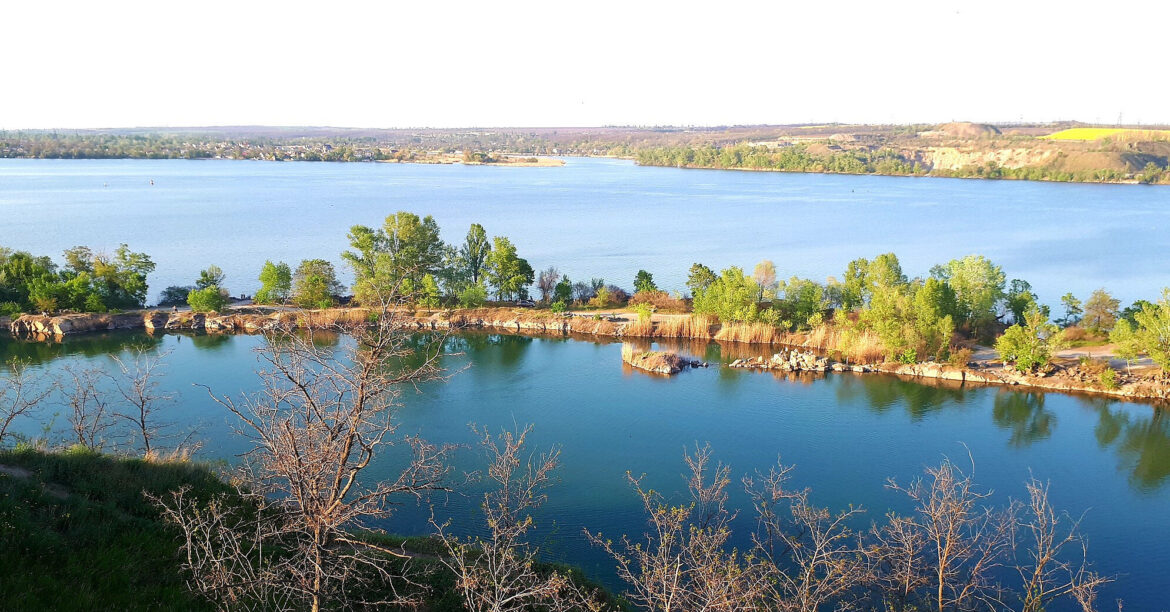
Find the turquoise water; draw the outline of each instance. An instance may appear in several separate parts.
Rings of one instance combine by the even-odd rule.
[[[563,464],[540,521],[539,539],[551,556],[579,564],[612,583],[612,567],[581,535],[582,527],[614,534],[642,534],[641,506],[625,483],[625,471],[646,472],[649,486],[670,493],[684,493],[681,452],[697,442],[711,444],[718,459],[732,465],[734,478],[767,468],[779,457],[796,467],[795,486],[812,486],[815,502],[835,508],[857,503],[868,509],[860,528],[889,510],[909,511],[906,499],[882,486],[892,476],[904,483],[947,456],[965,465],[969,450],[978,482],[993,490],[996,503],[1022,497],[1029,473],[1050,481],[1053,504],[1076,515],[1086,512],[1083,524],[1096,570],[1119,577],[1102,595],[1102,603],[1124,596],[1129,610],[1166,609],[1163,585],[1170,563],[1170,422],[1154,406],[1070,395],[1025,393],[1008,389],[927,386],[887,376],[846,374],[797,379],[716,367],[685,372],[669,380],[623,369],[619,343],[472,333],[455,339],[443,365],[457,374],[447,383],[408,392],[399,414],[401,433],[417,433],[432,441],[471,445],[470,422],[495,429],[532,423],[535,448],[562,447]],[[227,415],[193,384],[210,384],[218,393],[235,394],[256,388],[254,350],[264,339],[252,336],[193,336],[119,333],[75,338],[58,345],[0,341],[0,357],[20,356],[53,373],[72,363],[112,367],[111,356],[136,343],[169,352],[165,387],[180,395],[161,417],[174,423],[176,431],[199,424],[203,458],[230,460],[245,448],[231,433]],[[460,531],[475,531],[475,489],[438,507],[439,516],[453,516]],[[407,505],[384,527],[396,532],[425,533],[428,509]],[[42,424],[53,419],[52,432],[65,428],[64,416],[48,411],[20,425],[27,434],[43,434]],[[731,349],[713,344],[685,349],[711,361],[727,360]],[[476,453],[466,447],[456,454],[456,474],[480,468]],[[389,474],[392,451],[371,475]],[[743,545],[751,522],[745,515],[738,524]],[[737,492],[732,504],[745,501]]]
[[[638,167],[627,161],[572,158],[561,168],[517,168],[450,165],[296,163],[162,160],[0,160],[0,245],[59,257],[62,250],[80,243],[112,251],[122,241],[153,256],[159,268],[150,280],[153,289],[192,283],[200,270],[213,262],[225,270],[232,293],[253,292],[263,260],[328,259],[338,263],[352,224],[376,225],[397,209],[435,215],[447,241],[460,241],[472,221],[482,223],[491,235],[509,235],[536,270],[554,265],[575,280],[602,277],[628,289],[638,268],[650,270],[663,288],[682,290],[687,269],[696,260],[716,269],[735,264],[749,269],[762,258],[775,260],[780,277],[796,275],[818,279],[841,274],[850,259],[894,250],[910,275],[925,275],[931,265],[975,252],[1002,265],[1009,278],[1029,279],[1045,303],[1058,307],[1059,296],[1070,290],[1083,299],[1097,287],[1107,287],[1126,304],[1138,298],[1155,298],[1170,281],[1170,190],[1164,187],[689,170]]]

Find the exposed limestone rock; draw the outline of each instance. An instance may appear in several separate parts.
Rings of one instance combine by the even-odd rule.
[[[700,367],[700,362],[687,359],[671,352],[653,351],[639,351],[628,345],[624,345],[622,349],[622,360],[633,367],[650,372],[667,375],[673,375],[688,367]]]

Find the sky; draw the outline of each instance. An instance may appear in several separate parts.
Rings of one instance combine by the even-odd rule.
[[[460,127],[939,122],[961,120],[994,122],[1075,120],[1106,123],[1170,123],[1170,80],[1164,27],[1170,22],[1170,2],[1012,0],[689,2],[570,0],[530,2],[489,1],[279,2],[252,1],[78,2],[9,0],[1,12],[0,129],[232,125],[375,127]]]

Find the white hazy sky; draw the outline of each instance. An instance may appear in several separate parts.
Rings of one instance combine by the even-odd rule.
[[[1170,123],[1170,49],[1167,45],[1170,2],[1009,0],[699,2],[604,1],[349,2],[321,0],[312,3],[235,1],[65,2],[46,0],[5,0],[0,11],[0,129],[263,124],[380,127],[687,125],[823,122],[1043,121],[1061,119],[1104,122]]]

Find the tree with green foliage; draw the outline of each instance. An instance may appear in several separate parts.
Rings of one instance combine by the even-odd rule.
[[[201,290],[211,287],[223,287],[225,276],[223,271],[217,265],[210,265],[208,268],[201,271],[195,284],[196,288]]]
[[[334,303],[334,297],[344,291],[342,286],[337,280],[333,264],[323,259],[310,259],[301,261],[292,278],[291,300],[297,307],[316,309],[331,307]]]
[[[432,275],[428,274],[423,276],[418,293],[418,299],[417,303],[424,308],[437,308],[441,305],[440,290],[437,282]]]
[[[1141,351],[1141,341],[1134,324],[1127,319],[1120,318],[1109,335],[1109,341],[1115,345],[1113,354],[1117,357],[1125,360],[1129,372],[1132,361],[1136,360]]]
[[[1013,322],[1018,323],[1024,320],[1025,313],[1034,307],[1038,307],[1036,296],[1032,291],[1031,285],[1026,281],[1018,279],[1014,279],[1009,283],[1009,287],[1004,300],[1007,313],[1011,315]]]
[[[711,269],[704,265],[699,263],[694,263],[690,268],[686,285],[691,292],[692,297],[697,297],[718,279],[716,275]]]
[[[186,304],[188,297],[191,292],[196,290],[196,286],[169,286],[161,292],[158,306],[176,306]]]
[[[487,291],[482,282],[469,285],[459,293],[457,297],[460,307],[465,308],[477,308],[482,306],[486,303],[487,297]]]
[[[217,286],[213,285],[205,287],[191,290],[187,297],[187,304],[191,307],[192,311],[200,313],[215,312],[221,311],[228,303],[228,298],[224,291]]]
[[[563,276],[553,290],[553,302],[560,302],[566,305],[571,303],[573,300],[573,284],[567,276]]]
[[[469,277],[472,283],[478,283],[482,277],[487,258],[492,248],[491,244],[484,229],[481,225],[473,223],[470,227],[464,242],[460,247],[459,252]]]
[[[440,272],[447,250],[439,235],[439,227],[431,215],[421,218],[412,213],[401,211],[387,217],[381,229],[358,225],[352,226],[349,235],[351,249],[341,254],[355,273],[354,296],[361,303],[376,303],[378,296],[401,292],[404,281],[416,288],[420,285],[422,277],[428,274],[434,275]]]
[[[634,280],[634,285],[635,293],[657,291],[658,289],[653,280],[652,274],[645,270],[639,269]]]
[[[1085,303],[1082,323],[1085,328],[1094,333],[1108,333],[1113,327],[1117,320],[1120,303],[1118,299],[1112,297],[1105,289],[1101,288],[1094,291]]]
[[[1143,307],[1141,312],[1135,314],[1137,325],[1136,333],[1138,346],[1165,372],[1170,372],[1170,289],[1164,289],[1160,300],[1155,304],[1149,304]]]
[[[996,319],[996,306],[1004,297],[1004,287],[1006,279],[1002,269],[983,256],[977,255],[969,255],[961,259],[952,260],[944,266],[936,266],[932,271],[932,277],[947,281],[955,293],[959,311],[957,321],[967,323],[974,335],[978,336],[989,332]]]
[[[1061,303],[1065,311],[1065,316],[1060,320],[1060,324],[1067,327],[1075,324],[1080,321],[1081,315],[1083,313],[1082,302],[1070,292],[1061,297]]]
[[[823,285],[808,279],[802,279],[794,276],[787,281],[773,284],[778,292],[773,303],[780,319],[790,322],[796,328],[805,328],[818,324],[828,306]],[[757,280],[758,276],[753,274],[753,280]]]
[[[1024,322],[1012,325],[996,340],[995,349],[1001,361],[1012,364],[1017,371],[1028,373],[1047,365],[1050,361],[1052,353],[1056,348],[1059,329],[1048,321],[1047,316],[1038,308],[1034,307],[1024,314]]]
[[[292,275],[290,267],[285,262],[274,263],[270,261],[265,261],[259,276],[261,287],[255,295],[254,302],[258,304],[282,304],[288,300],[292,284]]]
[[[725,323],[736,322],[751,322],[757,320],[759,314],[757,298],[759,294],[759,287],[752,278],[747,276],[739,266],[726,269],[704,290],[695,296],[693,304],[694,312],[700,314],[713,314]]]
[[[899,259],[894,253],[887,253],[876,256],[868,265],[865,277],[867,287],[871,292],[877,290],[903,287],[908,283],[907,278],[901,267]]]
[[[870,262],[863,257],[850,262],[847,266],[842,284],[841,306],[847,311],[851,311],[864,305],[871,293],[868,273]]]
[[[487,278],[496,289],[499,299],[523,298],[527,292],[526,287],[533,283],[535,275],[533,270],[526,260],[518,256],[516,248],[507,237],[493,237],[493,248],[486,258]]]

